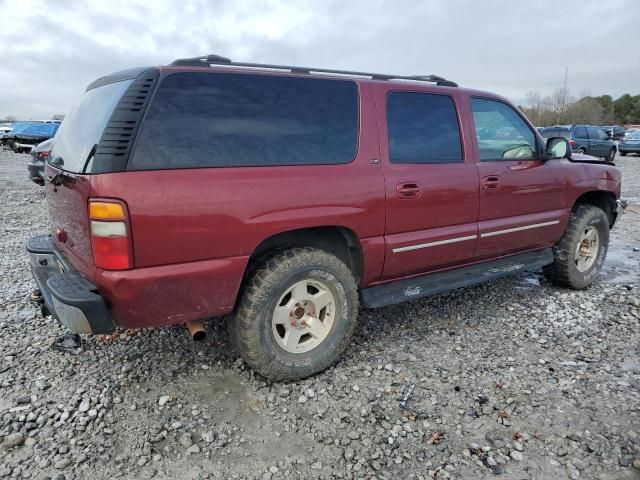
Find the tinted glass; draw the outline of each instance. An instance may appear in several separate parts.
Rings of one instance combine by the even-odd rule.
[[[590,139],[601,140],[606,138],[606,135],[602,129],[595,127],[587,127],[587,131]]]
[[[570,137],[570,130],[563,128],[556,128],[552,127],[550,128],[546,128],[541,131],[541,135],[545,138],[559,137],[568,138]]]
[[[504,160],[527,160],[536,158],[536,146],[534,133],[513,108],[501,102],[487,99],[472,98],[471,103],[481,161]]]
[[[96,88],[84,93],[79,102],[64,119],[57,132],[50,159],[61,159],[60,167],[68,171],[78,173],[82,172],[91,151],[100,140],[104,129],[115,107],[132,80],[125,80]]]
[[[137,169],[155,169],[201,167],[251,166],[317,164],[338,164],[353,161],[357,145],[358,117],[357,87],[354,82],[341,80],[258,75],[188,72],[169,75],[163,80],[150,106],[141,128],[130,168]]]
[[[586,128],[583,126],[578,126],[574,128],[574,138],[588,138]]]
[[[393,92],[388,95],[387,102],[387,115],[389,146],[389,155],[391,163],[407,163],[411,164],[430,163],[451,163],[463,161],[458,121],[454,102],[450,97],[443,95],[409,92]]]

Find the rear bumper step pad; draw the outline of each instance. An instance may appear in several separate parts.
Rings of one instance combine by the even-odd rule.
[[[110,317],[106,302],[93,285],[61,258],[54,245],[50,236],[44,235],[30,238],[27,242],[26,248],[30,256],[32,274],[42,294],[44,302],[49,311],[65,326],[73,333],[94,334],[109,333],[114,331],[115,327]]]

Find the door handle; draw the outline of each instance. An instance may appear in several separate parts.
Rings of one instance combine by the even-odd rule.
[[[493,176],[488,176],[483,178],[482,181],[483,189],[486,190],[496,190],[500,189],[501,184],[498,176],[492,175]]]
[[[408,199],[419,198],[421,191],[421,189],[418,183],[412,182],[408,182],[406,183],[402,183],[397,185],[396,190],[398,198]]]

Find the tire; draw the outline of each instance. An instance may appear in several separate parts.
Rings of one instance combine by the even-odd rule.
[[[584,154],[586,154],[586,149],[583,147],[581,147],[577,149],[577,153]]]
[[[609,239],[609,221],[604,211],[597,207],[589,205],[579,205],[572,211],[568,226],[563,236],[553,249],[554,257],[554,262],[542,269],[548,279],[557,284],[574,289],[583,289],[589,286],[597,276],[605,260]],[[594,237],[596,241],[595,246],[592,241]]]
[[[612,148],[606,157],[604,157],[606,161],[611,162],[613,162],[615,158],[616,153],[616,149],[614,148]]]
[[[627,154],[627,152],[620,151],[619,154],[622,156],[626,156]]]
[[[290,381],[304,378],[323,370],[335,363],[345,349],[356,326],[358,311],[358,292],[356,282],[349,268],[335,256],[319,249],[305,247],[289,249],[273,253],[264,258],[250,274],[235,315],[228,318],[228,327],[231,341],[246,363],[262,376],[276,381]],[[315,303],[321,309],[317,313]],[[333,301],[325,304],[330,297]]]

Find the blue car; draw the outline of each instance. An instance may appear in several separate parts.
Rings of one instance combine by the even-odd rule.
[[[582,153],[596,157],[602,157],[608,161],[613,161],[617,151],[615,143],[607,133],[602,128],[588,125],[558,125],[543,128],[540,133],[544,138],[559,137],[563,137],[568,140],[574,152]]]
[[[629,153],[635,153],[640,154],[640,130],[636,130],[627,133],[622,139],[619,144],[619,151],[621,156],[625,156]]]

